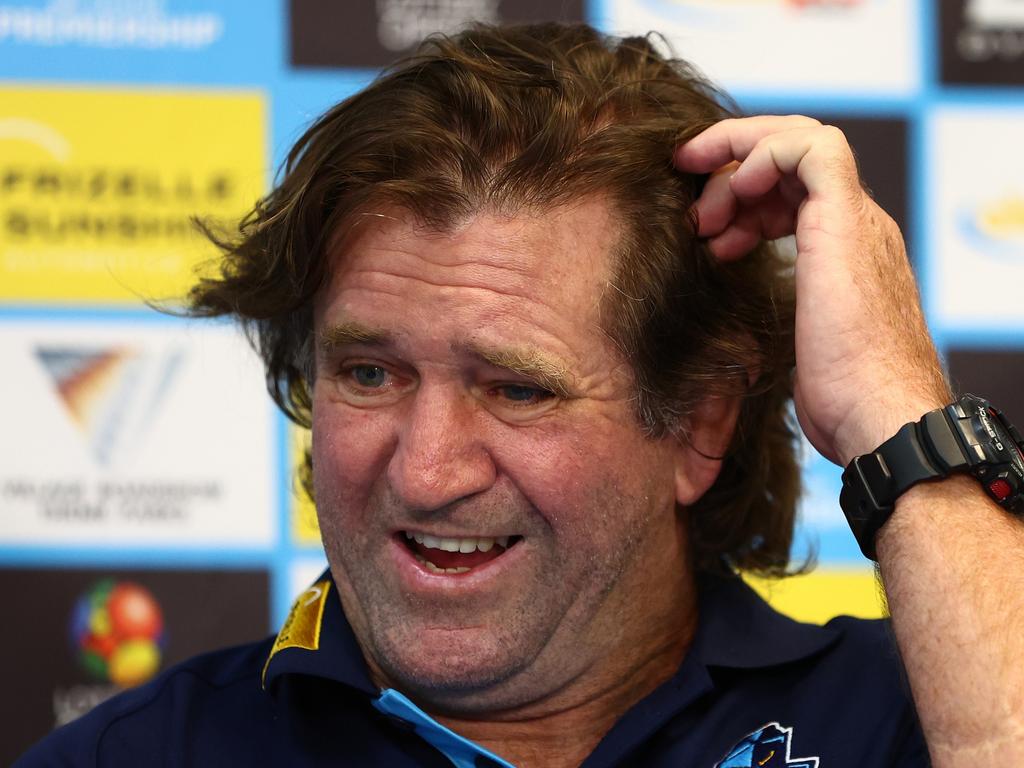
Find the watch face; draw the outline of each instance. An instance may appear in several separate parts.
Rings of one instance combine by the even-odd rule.
[[[1024,485],[1024,456],[1019,445],[1015,442],[1001,416],[992,408],[985,404],[977,408],[976,418],[971,420],[980,446],[987,455],[987,470],[979,477],[989,494],[997,501],[1005,506],[1017,506],[1022,500],[1020,493]]]
[[[977,416],[981,427],[984,433],[977,436],[989,444],[997,454],[1002,454],[999,458],[1014,464],[1020,470],[1024,470],[1024,459],[1019,448],[1013,441],[998,415],[992,408],[978,408]]]

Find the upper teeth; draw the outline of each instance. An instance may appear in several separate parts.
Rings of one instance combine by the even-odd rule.
[[[491,537],[453,538],[442,538],[416,532],[407,532],[405,536],[428,548],[438,549],[451,552],[470,553],[477,550],[487,552],[497,544],[507,549],[509,536]]]

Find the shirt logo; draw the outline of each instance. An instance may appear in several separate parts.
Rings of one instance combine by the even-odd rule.
[[[781,726],[778,722],[771,722],[750,733],[734,746],[723,759],[716,764],[715,768],[807,768],[818,768],[820,757],[791,757],[791,740],[794,728]]]
[[[299,648],[316,652],[319,648],[320,634],[328,594],[331,582],[326,579],[315,584],[305,591],[297,598],[274,643],[263,669],[262,680],[265,687],[267,670],[273,657],[280,651],[290,648]]]

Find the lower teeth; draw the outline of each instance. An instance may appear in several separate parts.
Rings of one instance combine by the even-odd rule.
[[[441,568],[416,553],[415,558],[426,567],[429,572],[436,573],[458,574],[467,572],[471,569],[469,567]]]

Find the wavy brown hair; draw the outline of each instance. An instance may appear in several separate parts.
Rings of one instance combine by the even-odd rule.
[[[242,222],[235,237],[211,236],[222,252],[216,271],[199,280],[188,296],[189,312],[201,316],[233,315],[241,322],[264,360],[269,394],[295,423],[310,427],[313,366],[312,300],[325,280],[329,247],[363,207],[385,201],[403,206],[439,232],[483,209],[506,214],[540,210],[590,195],[604,195],[621,224],[621,241],[609,244],[614,260],[612,284],[603,299],[602,323],[635,374],[636,418],[651,437],[673,433],[685,439],[688,414],[706,396],[744,394],[738,426],[716,484],[687,514],[695,563],[699,569],[743,568],[770,574],[783,574],[789,561],[798,484],[789,402],[791,394],[793,303],[790,267],[765,245],[735,263],[718,263],[696,236],[694,218],[687,214],[705,180],[673,169],[673,147],[732,113],[725,98],[687,63],[661,55],[652,37],[611,38],[585,25],[544,25],[509,27],[476,26],[456,36],[429,38],[413,56],[391,67],[365,89],[332,108],[310,127],[290,152],[276,186]],[[312,467],[308,451],[303,483],[309,491]]]

